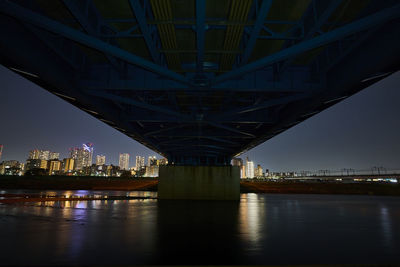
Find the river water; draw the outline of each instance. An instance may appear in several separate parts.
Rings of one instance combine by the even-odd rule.
[[[242,194],[240,202],[221,201],[162,201],[154,199],[74,201],[55,201],[6,204],[0,204],[0,265],[116,265],[141,264],[145,265],[160,264],[250,264],[270,265],[277,264],[366,264],[400,263],[400,198],[377,196],[266,194]],[[157,197],[154,192],[59,191],[46,193],[85,195],[119,195]],[[6,190],[0,193],[19,193],[27,191]],[[40,191],[28,191],[34,194]]]

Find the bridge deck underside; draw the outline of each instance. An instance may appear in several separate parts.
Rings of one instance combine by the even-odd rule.
[[[116,1],[94,0],[44,0],[16,1],[0,2],[0,18],[3,32],[0,42],[0,63],[166,157],[175,164],[214,165],[228,165],[231,158],[250,149],[398,70],[400,59],[400,6],[397,1],[307,0],[286,1],[270,0],[257,1],[247,0],[186,0],[126,0]]]

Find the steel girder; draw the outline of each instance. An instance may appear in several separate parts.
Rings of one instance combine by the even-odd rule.
[[[293,40],[287,41],[284,45],[284,47],[290,47],[293,43],[302,42],[310,39],[316,35],[323,33],[322,26],[327,23],[329,19],[342,3],[342,0],[320,1],[313,0],[309,6],[308,10],[306,11],[301,20],[301,25],[303,25],[302,31],[302,38],[297,40],[291,41]],[[288,66],[290,66],[294,59],[290,58],[283,61],[278,64],[278,75],[279,75],[286,70]],[[294,32],[294,36],[299,35],[298,32]],[[321,10],[319,14],[317,10]],[[315,18],[310,20],[310,17]],[[321,6],[324,8],[319,8]]]
[[[229,21],[218,22],[206,16],[206,0],[195,1],[195,20],[180,24],[175,21],[164,21],[171,27],[194,27],[196,49],[189,53],[196,53],[195,72],[184,71],[179,74],[167,68],[164,58],[172,49],[163,49],[154,24],[154,17],[148,17],[150,5],[145,1],[129,1],[134,18],[102,19],[98,13],[94,21],[87,18],[80,1],[64,1],[70,12],[82,29],[74,28],[62,22],[51,19],[42,12],[7,1],[0,2],[0,10],[3,23],[16,31],[8,33],[10,39],[1,38],[1,63],[127,135],[167,157],[176,164],[229,164],[230,158],[257,145],[397,70],[399,55],[395,52],[399,40],[397,24],[400,16],[400,7],[395,1],[391,4],[382,5],[373,0],[371,6],[374,11],[342,25],[324,26],[340,4],[336,1],[331,1],[319,11],[317,18],[310,24],[310,17],[316,14],[312,3],[300,21],[267,20],[267,14],[273,10],[274,1],[254,2],[249,13],[256,14],[256,21]],[[240,66],[220,75],[219,70],[206,68],[205,56],[208,52],[205,47],[205,36],[212,27],[224,29],[235,24],[245,28],[241,43],[245,48],[235,64]],[[134,35],[133,28],[141,29],[135,38],[143,38],[153,61],[148,60],[124,50],[115,40],[122,36]],[[290,39],[279,51],[247,64],[257,41],[263,38]],[[12,54],[23,48],[24,44],[33,44],[44,62],[29,62],[27,52],[12,58]],[[138,24],[123,32],[114,31],[110,23],[126,19]],[[303,65],[293,65],[294,59],[317,48],[321,52]],[[80,46],[105,54],[108,61],[100,63],[91,61],[90,56]],[[293,25],[286,33],[277,33],[265,26],[266,22]],[[350,66],[355,70],[351,78],[342,75]],[[241,52],[225,50],[214,53],[234,55]],[[96,8],[90,0],[85,0],[85,5]],[[50,75],[45,70],[50,66],[54,66]],[[357,62],[363,62],[362,68],[356,69]],[[267,36],[261,37],[261,31],[268,32]],[[250,6],[246,1],[246,13]],[[186,52],[178,49],[173,53]]]
[[[162,64],[162,60],[161,55],[158,50],[158,44],[156,43],[156,39],[151,36],[153,36],[151,28],[148,24],[147,22],[146,13],[143,7],[139,1],[135,0],[130,0],[129,3],[135,15],[136,19],[137,22],[140,28],[142,35],[146,43],[149,52],[154,62],[160,65]]]
[[[212,80],[210,84],[216,84],[242,75],[287,59],[292,58],[300,54],[325,45],[344,38],[351,35],[364,30],[381,25],[386,22],[398,18],[400,13],[400,5],[396,5],[396,6],[382,10],[366,17],[318,36],[282,50],[272,55],[253,62],[224,74],[220,75]]]
[[[257,15],[257,19],[249,37],[244,46],[245,50],[242,56],[240,61],[240,65],[243,65],[247,63],[253,51],[256,41],[260,34],[260,32],[265,23],[265,20],[268,13],[270,9],[272,4],[272,0],[263,0],[259,11]]]

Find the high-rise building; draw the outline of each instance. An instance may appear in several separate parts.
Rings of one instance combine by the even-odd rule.
[[[158,163],[160,165],[167,165],[168,164],[168,160],[165,158],[163,158],[159,160]]]
[[[75,160],[74,161],[74,166],[75,170],[81,170],[85,167],[90,167],[92,163],[93,151],[93,144],[91,143],[86,143],[88,144],[83,144],[82,148],[76,148],[78,147],[72,148],[70,150],[70,157]]]
[[[94,151],[93,143],[85,143],[87,144],[83,144],[83,149],[88,153],[86,164],[85,166],[91,166],[93,161],[93,149]]]
[[[78,154],[79,148],[77,147],[73,147],[75,148],[71,148],[69,149],[70,153],[70,158],[74,159],[74,160],[78,158]]]
[[[246,178],[254,178],[254,163],[247,158],[246,159]]]
[[[49,160],[50,152],[51,151],[45,150],[39,150],[39,159],[44,160]]]
[[[239,166],[239,167],[243,165],[243,160],[240,158],[233,158],[231,164],[232,162],[232,166]]]
[[[156,156],[149,156],[148,159],[148,165],[146,166],[153,166],[157,165],[157,161]]]
[[[61,169],[61,161],[57,160],[50,160],[48,165],[49,175],[53,175],[58,173]]]
[[[146,166],[145,172],[144,176],[147,177],[157,177],[159,173],[159,166],[157,165],[149,165],[151,166]]]
[[[238,166],[240,170],[240,178],[245,178],[246,176],[245,169],[246,171],[246,166],[244,166],[243,161],[241,158],[233,158],[231,162],[232,166]]]
[[[36,149],[35,150],[31,150],[29,153],[29,155],[28,159],[39,159],[40,150]]]
[[[246,165],[242,165],[240,168],[240,178],[247,178],[246,175]]]
[[[63,160],[63,164],[62,169],[64,173],[69,173],[73,171],[74,169],[74,159],[72,158],[66,158]]]
[[[106,159],[107,158],[103,155],[97,155],[96,158],[96,164],[97,166],[104,165],[105,165]]]
[[[127,153],[121,153],[123,154],[119,154],[119,166],[121,170],[129,170],[129,154]]]
[[[28,159],[25,166],[26,168],[26,170],[39,169],[47,169],[47,160],[35,159]]]
[[[263,175],[263,171],[262,167],[258,164],[256,169],[255,170],[255,176],[258,177],[262,177]]]
[[[43,150],[35,149],[29,152],[29,156],[28,159],[34,159],[49,160],[58,159],[59,157],[59,153],[53,152],[47,150]]]
[[[23,170],[24,164],[19,163],[17,160],[7,160],[9,161],[4,161],[0,163],[0,175],[21,175]]]
[[[49,160],[58,160],[59,158],[59,153],[54,152],[50,152],[49,155]]]
[[[140,156],[136,156],[136,162],[135,167],[137,171],[143,168],[144,168],[145,164],[144,166],[144,160],[145,158]]]
[[[1,143],[0,145],[0,161],[1,159],[3,150],[3,146]]]
[[[106,175],[109,176],[118,176],[119,172],[120,174],[120,170],[119,166],[109,165],[108,165],[106,169]]]

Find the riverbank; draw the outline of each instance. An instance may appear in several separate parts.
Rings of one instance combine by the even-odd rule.
[[[38,177],[0,176],[0,189],[23,189],[46,190],[107,190],[130,191],[157,191],[158,179],[152,178],[114,178],[83,176],[44,176]]]
[[[400,185],[398,184],[364,182],[351,183],[331,182],[292,182],[282,181],[278,182],[260,181],[242,181],[240,185],[242,193],[267,193],[271,194],[275,193],[284,194],[343,194],[366,195],[377,195],[396,196],[400,196]]]
[[[158,182],[158,178],[113,178],[91,177],[51,176],[36,177],[0,176],[0,189],[22,189],[45,190],[107,190],[130,191],[157,191]],[[366,182],[352,183],[330,182],[295,182],[281,181],[277,182],[267,181],[251,181],[247,180],[240,183],[240,191],[243,193],[261,193],[300,194],[343,194],[376,195],[400,196],[400,184],[376,183]]]

